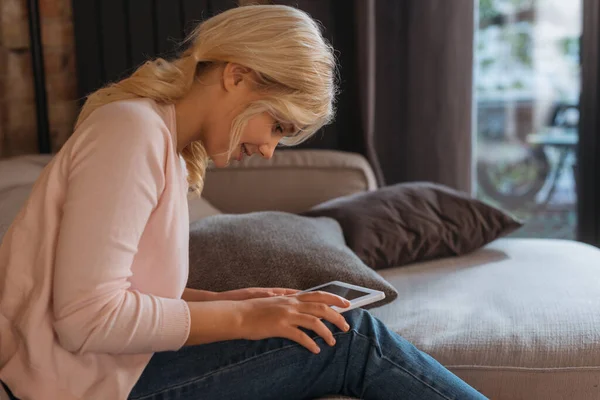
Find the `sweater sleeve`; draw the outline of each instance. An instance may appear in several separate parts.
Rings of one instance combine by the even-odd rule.
[[[144,353],[178,349],[184,344],[189,333],[190,318],[187,303],[180,299],[161,298],[130,289],[131,268],[141,236],[165,186],[164,168],[167,151],[168,130],[157,114],[138,105],[112,103],[95,111],[83,124],[71,152],[66,195],[57,243],[53,287],[54,328],[62,346],[71,352]]]

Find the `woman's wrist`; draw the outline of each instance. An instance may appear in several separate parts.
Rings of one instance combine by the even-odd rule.
[[[203,302],[188,302],[190,313],[191,324],[188,339],[184,345],[196,345],[228,340],[243,339],[242,327],[244,310],[244,302],[236,301],[205,301]]]
[[[190,302],[195,302],[214,301],[219,300],[219,293],[215,292],[195,289],[189,288],[185,288],[181,298],[185,301]]]

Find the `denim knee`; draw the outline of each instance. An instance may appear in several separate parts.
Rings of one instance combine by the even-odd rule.
[[[384,324],[374,317],[369,311],[360,308],[348,311],[342,314],[346,320],[350,327],[350,330],[373,339],[378,340],[382,329],[385,330],[387,329]],[[339,332],[337,329],[334,333]]]

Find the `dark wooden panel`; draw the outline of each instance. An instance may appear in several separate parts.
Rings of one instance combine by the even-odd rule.
[[[410,5],[408,1],[397,2],[393,0],[376,0],[375,5],[376,34],[375,99],[375,129],[376,135],[374,143],[378,157],[385,175],[385,181],[396,183],[403,180],[409,180],[402,175],[406,170],[411,168],[412,159],[405,161],[403,157],[411,138],[404,134],[405,123],[408,119],[408,106],[410,99],[406,97],[408,83],[406,78],[409,72],[409,65],[405,60],[408,49],[409,26],[408,22]]]
[[[74,25],[75,47],[77,58],[76,62],[78,79],[78,97],[81,98],[89,94],[103,83],[104,79],[104,74],[101,49],[102,45],[99,22],[100,22],[96,17],[99,13],[99,0],[73,0],[72,5]]]
[[[129,32],[131,57],[131,63],[133,67],[137,67],[148,59],[156,55],[155,36],[156,38],[153,1],[149,0],[129,0],[128,3]]]
[[[182,38],[183,33],[181,3],[180,1],[170,0],[155,0],[156,14],[156,20],[157,48],[158,53],[163,57],[167,57],[172,56]]]
[[[184,26],[184,34],[187,36],[194,28],[199,22],[209,17],[209,7],[208,0],[182,0],[182,7]]]
[[[345,18],[346,14],[354,9],[352,2],[344,1],[338,2],[331,0],[296,0],[288,4],[296,7],[306,12],[324,28],[324,36],[330,40],[332,39],[333,28],[333,24],[339,20]],[[340,15],[333,13],[338,10],[342,10],[343,14]]]
[[[209,8],[211,15],[214,15],[227,10],[238,6],[238,2],[234,0],[209,0]]]
[[[123,0],[100,0],[100,12],[99,14],[101,30],[102,55],[105,72],[104,80],[109,81],[115,81],[123,77],[130,65],[128,50],[129,36],[127,33],[127,23],[125,14],[127,9],[126,4]]]
[[[359,91],[358,61],[360,57],[366,57],[366,54],[358,54],[357,40],[353,39],[357,36],[356,8],[353,4],[341,1],[329,1],[331,7],[327,10],[320,10],[308,11],[316,19],[321,21],[326,28],[325,37],[330,40],[335,49],[338,63],[339,75],[341,90],[337,99],[337,111],[334,125],[337,141],[335,145],[337,149],[362,154],[366,153],[364,137],[362,130],[361,110],[363,106]],[[304,0],[314,7],[314,1]],[[335,18],[330,20],[330,16],[335,16]]]
[[[170,56],[184,37],[198,22],[218,13],[237,6],[237,0],[74,0],[75,25],[82,31],[75,38],[78,48],[78,69],[82,76],[80,80],[83,92],[91,92],[105,83],[108,78],[115,79],[128,73],[148,59],[158,56]],[[303,0],[299,2],[286,2],[291,5],[300,7],[322,22],[325,27],[325,34],[330,40],[333,23],[331,12],[331,0]],[[338,148],[338,131],[334,125],[326,128],[302,146],[313,148]],[[108,32],[108,26],[116,26],[113,32]],[[116,8],[120,2],[120,11]]]
[[[30,43],[30,47],[35,94],[38,141],[38,146],[39,152],[47,154],[51,152],[51,145],[49,125],[46,86],[43,51],[42,45],[40,16],[39,5],[37,1],[28,1],[28,10]]]
[[[294,7],[306,12],[314,19],[320,23],[325,38],[332,43],[332,33],[334,29],[334,16],[337,21],[337,16],[332,15],[332,0],[277,0],[272,3]],[[299,145],[298,148],[325,149],[341,149],[340,144],[340,125],[342,125],[348,120],[337,117],[330,125],[324,127],[320,130],[312,137],[305,142]],[[345,6],[351,6],[349,1]]]

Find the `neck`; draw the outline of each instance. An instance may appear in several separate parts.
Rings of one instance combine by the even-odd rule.
[[[191,91],[184,97],[175,103],[176,124],[177,136],[177,149],[178,153],[182,152],[184,148],[194,141],[203,140],[203,136],[205,121],[206,110],[210,109],[206,91],[200,90],[199,91],[195,84]]]

